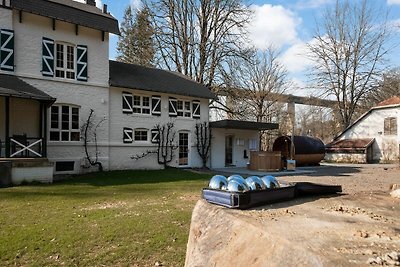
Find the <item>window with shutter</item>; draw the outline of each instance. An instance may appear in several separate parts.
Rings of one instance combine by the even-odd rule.
[[[161,114],[161,96],[152,96],[152,115],[160,116]]]
[[[177,99],[173,98],[169,98],[169,116],[172,117],[176,117],[178,115],[177,112]]]
[[[159,141],[159,130],[155,129],[152,129],[151,132],[151,142],[154,143],[158,143]]]
[[[201,115],[200,110],[200,101],[195,100],[195,102],[194,100],[192,104],[193,106],[193,118],[198,119],[200,119]]]
[[[45,76],[50,77],[54,77],[54,40],[44,37],[43,36],[42,43],[42,75]]]
[[[77,67],[77,80],[82,81],[87,81],[88,79],[88,50],[87,46],[83,45],[78,45],[77,48],[77,63],[76,61]]]
[[[1,29],[0,32],[0,68],[1,70],[10,71],[14,71],[14,31],[10,30]]]
[[[397,135],[397,118],[395,117],[388,117],[384,119],[384,135]]]
[[[124,127],[123,130],[123,142],[126,143],[132,143],[133,141],[133,130],[132,128],[128,128]]]
[[[123,92],[122,95],[122,107],[123,113],[131,113],[133,112],[132,105],[133,98],[132,94]]]

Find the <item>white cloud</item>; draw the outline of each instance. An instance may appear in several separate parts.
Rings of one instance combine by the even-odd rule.
[[[256,5],[252,5],[251,8],[254,12],[254,17],[249,26],[250,39],[255,47],[259,49],[264,49],[271,45],[280,48],[286,44],[293,44],[297,39],[297,33],[296,28],[301,22],[301,18],[296,15],[296,14],[280,5],[275,5],[266,4],[261,6]]]
[[[395,19],[397,20],[393,20],[389,21],[389,25],[392,29],[396,31],[400,31],[400,19]]]
[[[299,9],[313,9],[318,8],[322,6],[330,3],[334,1],[330,0],[299,0],[295,5],[296,8]],[[390,1],[397,1],[395,0],[387,0]],[[398,1],[400,0],[396,0]]]
[[[300,41],[294,44],[285,51],[280,59],[281,61],[289,72],[294,73],[299,73],[305,71],[311,64],[312,66],[312,62],[306,55],[308,50],[307,49],[307,43]]]
[[[400,0],[387,0],[387,4],[390,5],[400,5]]]
[[[96,6],[101,9],[103,6],[102,1],[100,0],[96,0]],[[87,3],[86,2],[85,0],[72,0],[74,1],[83,3]]]
[[[143,5],[142,1],[140,0],[130,0],[131,6],[135,11],[135,9],[138,10],[142,9]]]

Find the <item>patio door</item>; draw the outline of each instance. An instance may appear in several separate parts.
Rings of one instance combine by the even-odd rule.
[[[189,133],[185,132],[180,132],[179,135],[179,141],[178,145],[179,153],[179,166],[188,166],[189,164],[188,160],[189,156]]]
[[[229,166],[233,165],[233,141],[234,137],[231,135],[227,136],[226,135],[225,142],[225,166]]]

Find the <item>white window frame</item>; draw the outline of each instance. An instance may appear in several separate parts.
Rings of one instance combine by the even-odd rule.
[[[80,107],[75,105],[65,104],[55,104],[50,107],[49,122],[49,141],[56,142],[79,142],[81,137],[80,132]],[[62,107],[68,107],[69,111],[68,120],[68,129],[62,129]],[[78,109],[78,125],[77,129],[72,129],[72,109],[74,108]],[[58,127],[54,128],[52,124],[52,108],[57,106],[58,110]],[[59,136],[58,140],[51,140],[51,133],[53,132],[58,132]],[[79,136],[79,140],[71,140],[72,133],[73,134],[78,134]],[[62,134],[64,133],[68,133],[68,140],[62,140]]]
[[[143,128],[136,128],[135,130],[134,128],[133,135],[133,140],[136,142],[149,142],[149,129]],[[137,140],[136,137],[136,132],[146,132],[146,140]]]
[[[55,48],[54,69],[54,74],[56,78],[58,78],[70,80],[76,80],[76,78],[77,72],[76,74],[77,52],[76,45],[71,43],[63,42],[57,42],[57,40],[54,44]],[[63,46],[63,60],[62,58],[63,67],[58,67],[58,48],[59,44]],[[73,56],[72,69],[69,69],[67,65],[68,65],[68,47],[72,47],[74,55]],[[69,73],[73,73],[73,78],[68,78],[67,76],[67,72]],[[63,72],[64,74],[63,76],[59,76],[57,72]]]
[[[132,112],[135,114],[141,114],[148,115],[152,115],[152,109],[151,105],[152,97],[148,95],[144,95],[134,94],[132,96]],[[139,105],[135,105],[135,97],[139,97],[140,104]],[[149,99],[148,104],[148,106],[145,106],[144,103],[144,99],[145,97]],[[149,113],[144,113],[143,111],[144,109],[149,111],[147,112]],[[139,111],[141,112],[138,112]]]
[[[179,117],[186,118],[192,118],[192,101],[183,99],[177,99],[176,109],[178,118]],[[189,109],[186,109],[185,103],[186,104],[189,103]],[[179,108],[179,102],[183,103],[182,104],[182,108]],[[189,116],[185,116],[188,114],[189,114]],[[179,114],[181,113],[182,115]]]

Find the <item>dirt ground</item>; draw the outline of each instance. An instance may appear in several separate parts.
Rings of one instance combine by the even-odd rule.
[[[242,266],[251,264],[251,266],[347,266],[400,265],[400,199],[389,196],[389,189],[392,184],[400,184],[400,167],[396,165],[340,165],[317,167],[315,173],[299,176],[278,177],[280,181],[290,182],[303,181],[328,184],[342,184],[343,194],[336,196],[312,197],[300,198],[290,201],[259,207],[244,211],[228,209],[199,200],[193,213],[185,266]]]

